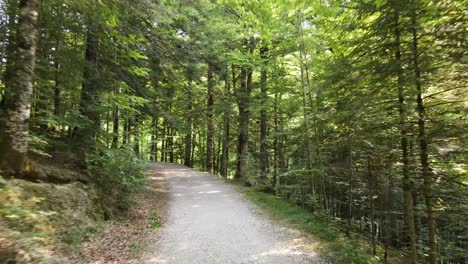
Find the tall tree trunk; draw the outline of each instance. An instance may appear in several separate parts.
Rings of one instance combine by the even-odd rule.
[[[157,130],[158,122],[156,115],[153,114],[152,118],[151,127],[151,139],[150,156],[150,160],[153,162],[157,161],[157,144],[156,140],[157,136]]]
[[[85,58],[84,75],[82,87],[80,105],[79,109],[81,114],[89,120],[90,124],[78,129],[77,132],[77,143],[79,144],[79,148],[86,149],[92,149],[95,145],[95,138],[100,128],[100,118],[96,108],[99,104],[97,96],[98,84],[98,70],[97,63],[98,41],[99,43],[97,32],[96,17],[91,17],[89,22],[87,34]]]
[[[133,148],[135,155],[139,156],[140,154],[140,139],[139,130],[140,120],[139,115],[136,115],[134,118],[133,123],[133,127],[132,131],[133,137]]]
[[[214,76],[214,67],[210,62],[208,65],[208,71],[207,75],[208,79],[207,110],[207,142],[206,165],[206,172],[213,172],[213,166],[214,144],[214,115],[213,111],[214,101],[214,87],[215,83]]]
[[[57,37],[56,42],[55,52],[54,61],[54,79],[55,83],[54,88],[54,114],[56,117],[60,117],[61,98],[60,99],[61,94],[60,79],[60,64],[58,60],[58,54],[60,47],[60,39],[61,38]]]
[[[56,33],[55,40],[54,63],[54,80],[55,84],[54,89],[54,113],[55,117],[59,117],[61,113],[61,90],[60,75],[60,71],[59,52],[61,48],[60,43],[61,45],[62,31],[63,15],[62,9],[63,5],[59,3],[57,10],[57,14],[59,17],[59,24],[58,29]]]
[[[168,127],[168,132],[169,136],[168,141],[169,159],[170,164],[171,163],[174,163],[174,129],[170,127]]]
[[[406,220],[408,228],[408,234],[410,241],[410,260],[412,264],[418,263],[417,248],[413,201],[412,194],[412,180],[409,173],[408,145],[407,126],[407,119],[403,86],[403,73],[401,63],[401,49],[399,17],[398,11],[395,11],[395,54],[397,78],[398,99],[400,135],[401,137],[400,143],[402,152],[402,160],[403,166],[402,170],[403,178],[403,184],[404,200],[406,212]]]
[[[115,106],[113,112],[113,128],[112,139],[112,143],[111,147],[113,148],[117,148],[118,147],[119,131],[119,110],[118,106]]]
[[[11,100],[7,104],[6,119],[0,137],[0,167],[6,174],[22,174],[27,168],[28,137],[29,133],[29,123],[33,90],[33,84],[37,37],[37,26],[38,12],[37,7],[40,1],[36,0],[22,0],[19,5],[20,11],[16,36],[16,53],[15,78],[11,88]]]
[[[415,83],[417,95],[416,102],[417,100],[418,126],[418,136],[420,151],[421,170],[423,181],[423,192],[426,208],[426,213],[428,229],[429,253],[428,263],[433,264],[438,263],[438,254],[436,236],[436,224],[433,209],[433,186],[434,182],[428,158],[428,147],[425,123],[426,115],[424,103],[422,97],[422,85],[421,70],[419,64],[419,47],[417,29],[418,31],[418,26],[416,10],[416,6],[413,7],[411,17],[412,29],[412,47],[413,63],[415,78]],[[413,1],[413,5],[415,5],[418,1]]]
[[[223,127],[223,131],[222,152],[221,160],[220,171],[221,176],[226,177],[227,177],[228,173],[229,149],[230,129],[230,123],[229,125],[230,119],[229,117],[230,113],[226,111],[224,113]],[[230,91],[229,72],[229,68],[226,68],[225,91],[225,97],[226,99],[230,97]],[[235,91],[235,72],[233,67],[232,69],[232,76],[233,88]]]
[[[369,192],[368,197],[370,212],[369,211],[370,216],[371,238],[371,244],[372,252],[375,257],[376,253],[376,240],[375,219],[375,212],[374,197],[375,181],[373,173],[371,158],[370,154],[368,157],[367,163],[368,175],[368,190]]]
[[[187,120],[187,130],[185,135],[184,144],[185,142],[184,159],[184,165],[189,167],[193,166],[191,157],[192,157],[191,153],[192,149],[192,126],[193,128],[192,119],[193,102],[192,83],[192,74],[191,69],[189,69],[188,76],[187,92],[187,112],[186,116]]]
[[[250,109],[250,100],[252,88],[252,79],[253,71],[252,67],[242,67],[240,77],[240,86],[237,92],[237,100],[239,111],[239,124],[238,133],[237,156],[237,160],[235,178],[240,178],[244,179],[246,178],[248,154],[249,129]],[[254,52],[255,45],[253,37],[252,37],[249,44],[247,40],[245,44],[248,44],[250,55]]]
[[[263,64],[261,72],[261,79],[260,83],[261,89],[261,102],[260,125],[260,180],[262,183],[266,183],[269,172],[269,167],[267,137],[267,112],[266,110],[268,97],[267,92],[267,59],[268,47],[263,47],[260,51],[260,56],[263,60]]]
[[[129,120],[128,118],[124,118],[124,123],[122,139],[122,145],[125,146],[129,143]]]
[[[307,101],[310,96],[310,91],[308,73],[307,63],[306,56],[305,45],[303,37],[303,26],[302,28],[303,21],[301,11],[298,11],[298,23],[299,31],[301,39],[300,52],[299,51],[300,59],[300,70],[302,90],[303,115],[304,121],[304,128],[305,130],[304,135],[305,149],[304,149],[306,160],[306,168],[311,171],[312,167],[311,144],[310,136],[309,135],[310,131],[309,124],[309,109],[308,105],[309,105]]]

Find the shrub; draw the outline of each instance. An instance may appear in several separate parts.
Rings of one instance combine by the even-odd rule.
[[[125,148],[119,149],[106,149],[97,154],[91,154],[87,155],[86,162],[89,169],[96,177],[96,181],[103,197],[104,205],[109,205],[108,209],[117,208],[121,210],[128,209],[132,204],[135,193],[145,185],[147,178],[145,171],[146,169],[146,162],[137,157],[131,149]]]

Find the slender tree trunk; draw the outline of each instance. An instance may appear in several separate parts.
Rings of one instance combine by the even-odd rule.
[[[301,36],[301,42],[299,56],[300,54],[300,68],[302,91],[303,114],[304,124],[304,135],[305,149],[304,149],[306,160],[306,168],[310,171],[312,168],[311,143],[309,133],[310,133],[309,122],[309,112],[307,100],[310,95],[309,87],[308,72],[306,69],[307,65],[305,48],[305,44],[303,39],[302,16],[301,11],[297,11],[299,32]]]
[[[414,212],[412,194],[412,181],[409,172],[408,145],[408,140],[406,124],[407,120],[404,95],[403,90],[403,73],[401,63],[401,50],[399,16],[396,10],[395,12],[395,54],[397,77],[397,82],[399,107],[399,121],[401,141],[400,142],[402,153],[402,160],[403,166],[402,170],[403,178],[403,186],[404,198],[406,213],[406,220],[408,228],[408,234],[410,242],[410,260],[412,264],[418,263],[416,235],[415,227]]]
[[[6,119],[0,135],[0,167],[6,174],[22,174],[27,168],[27,160],[29,127],[29,123],[33,90],[33,83],[35,64],[36,48],[37,36],[38,0],[22,0],[19,7],[20,11],[16,36],[16,54],[15,77],[11,91],[11,101],[7,103]]]
[[[261,72],[261,79],[260,83],[261,89],[261,102],[260,125],[260,180],[262,183],[266,183],[269,172],[269,167],[267,137],[268,130],[267,125],[267,112],[266,110],[268,97],[267,92],[267,65],[266,58],[267,60],[268,47],[263,47],[260,51],[260,55],[263,60],[263,66]]]
[[[207,107],[207,142],[206,165],[206,172],[213,172],[213,166],[214,144],[214,115],[213,111],[214,99],[214,87],[215,83],[214,76],[214,67],[210,62],[208,65],[208,84]]]
[[[411,20],[412,24],[412,46],[413,64],[415,76],[415,83],[417,95],[416,102],[417,100],[418,126],[418,136],[420,151],[421,166],[423,182],[423,192],[426,208],[426,213],[428,229],[429,253],[428,263],[433,264],[438,263],[438,254],[436,236],[436,224],[433,209],[433,183],[434,185],[433,175],[429,164],[428,155],[428,147],[425,123],[426,115],[424,103],[422,97],[422,85],[421,70],[419,64],[419,47],[417,30],[418,26],[416,10],[416,6],[414,6],[412,10]],[[412,2],[415,4],[416,0]]]
[[[112,139],[112,143],[111,147],[113,148],[117,148],[118,147],[119,131],[119,110],[118,106],[115,106],[113,112],[113,128]]]
[[[245,172],[247,160],[247,156],[248,124],[249,122],[247,109],[248,105],[247,100],[248,95],[246,89],[246,70],[242,67],[240,74],[240,86],[236,94],[238,107],[239,111],[238,122],[238,131],[237,152],[237,156],[235,178],[241,178],[245,177]]]
[[[124,123],[122,139],[122,145],[125,146],[129,143],[129,120],[128,118],[124,118]]]
[[[61,94],[60,79],[60,64],[58,60],[58,52],[60,48],[60,39],[61,38],[57,37],[56,42],[55,52],[54,61],[54,79],[55,83],[54,90],[54,114],[57,118],[58,117],[60,116],[61,98],[60,99]]]
[[[374,197],[375,181],[372,167],[371,158],[369,155],[368,160],[367,168],[368,170],[368,190],[369,192],[368,197],[370,212],[369,211],[370,216],[371,238],[371,242],[372,252],[375,257],[376,253],[376,240],[375,219],[375,212],[374,206],[375,208],[374,201]]]
[[[59,22],[58,31],[56,34],[55,40],[54,63],[54,79],[55,83],[54,90],[54,116],[59,117],[61,113],[61,90],[60,75],[60,71],[59,52],[61,48],[60,43],[61,45],[62,31],[63,16],[62,13],[62,4],[58,4],[57,12],[59,17]]]
[[[224,113],[223,128],[223,134],[224,132],[222,143],[222,150],[221,159],[220,172],[221,176],[226,177],[227,177],[228,173],[229,150],[230,127],[230,123],[229,112],[225,111]],[[226,92],[225,97],[226,99],[230,97],[230,89],[229,74],[229,70],[227,67],[226,71],[225,88]],[[235,90],[235,75],[234,68],[232,72],[233,82],[233,86]]]
[[[163,120],[162,130],[162,134],[161,139],[162,137],[161,153],[161,157],[160,161],[162,162],[166,162],[167,148],[167,135],[166,133],[167,121],[165,117]]]
[[[240,79],[240,87],[237,93],[237,97],[239,112],[239,125],[238,134],[237,157],[237,164],[236,169],[235,178],[240,178],[245,179],[247,171],[248,149],[249,134],[250,104],[250,100],[252,88],[252,80],[253,70],[251,67],[247,68],[243,67],[241,70]],[[255,45],[253,37],[248,44],[249,48],[249,52],[251,55],[254,51]]]
[[[193,168],[194,165],[194,159],[195,155],[196,141],[197,143],[196,139],[197,133],[193,133],[192,142],[192,150],[191,152],[190,163]]]
[[[158,122],[157,124],[157,119],[156,115],[152,114],[151,130],[150,157],[150,161],[154,162],[157,161],[157,144],[156,140],[157,136],[157,128]]]
[[[79,109],[81,114],[89,120],[91,124],[78,129],[77,132],[77,143],[79,144],[79,148],[91,150],[95,145],[95,138],[100,128],[100,118],[96,108],[99,104],[97,96],[98,84],[98,69],[97,65],[98,39],[95,17],[92,17],[88,27],[86,45],[84,73],[84,78],[82,86],[80,105]]]
[[[191,153],[192,147],[192,125],[193,127],[192,120],[193,97],[192,88],[192,74],[190,71],[188,74],[187,95],[187,112],[186,116],[187,120],[187,130],[185,136],[184,143],[185,141],[184,160],[184,165],[189,167],[193,166],[191,157],[192,157]]]
[[[173,128],[169,127],[168,128],[168,132],[169,136],[168,141],[169,159],[170,164],[171,163],[174,163],[174,132]]]
[[[140,139],[139,130],[140,120],[139,115],[136,115],[134,118],[133,123],[133,127],[132,131],[133,137],[133,147],[135,155],[139,156],[140,154]]]

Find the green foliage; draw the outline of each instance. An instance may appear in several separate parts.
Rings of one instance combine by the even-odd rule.
[[[124,209],[128,209],[133,202],[134,194],[142,188],[143,188],[147,180],[146,170],[147,166],[145,162],[135,155],[133,151],[127,148],[119,149],[106,149],[97,154],[89,154],[86,159],[87,165],[96,177],[96,181],[101,191],[105,206],[112,211],[112,208]]]
[[[148,226],[152,229],[156,229],[160,227],[161,227],[160,217],[159,217],[157,213],[153,212],[148,215],[148,219],[150,222],[150,226]]]

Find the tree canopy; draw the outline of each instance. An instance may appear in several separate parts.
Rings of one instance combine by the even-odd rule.
[[[240,178],[249,185],[265,186],[278,195],[312,211],[323,213],[347,226],[348,234],[359,233],[368,237],[375,254],[377,244],[385,245],[384,259],[391,248],[407,251],[409,263],[463,263],[468,261],[468,177],[466,167],[467,47],[466,42],[467,18],[466,1],[397,0],[327,1],[310,0],[246,1],[109,0],[105,1],[73,0],[0,0],[0,126],[0,165],[5,174],[23,175],[28,173],[28,155],[53,155],[56,149],[70,151],[85,165],[86,154],[104,153],[106,149],[131,148],[136,156],[146,160],[181,163],[229,178]]]

